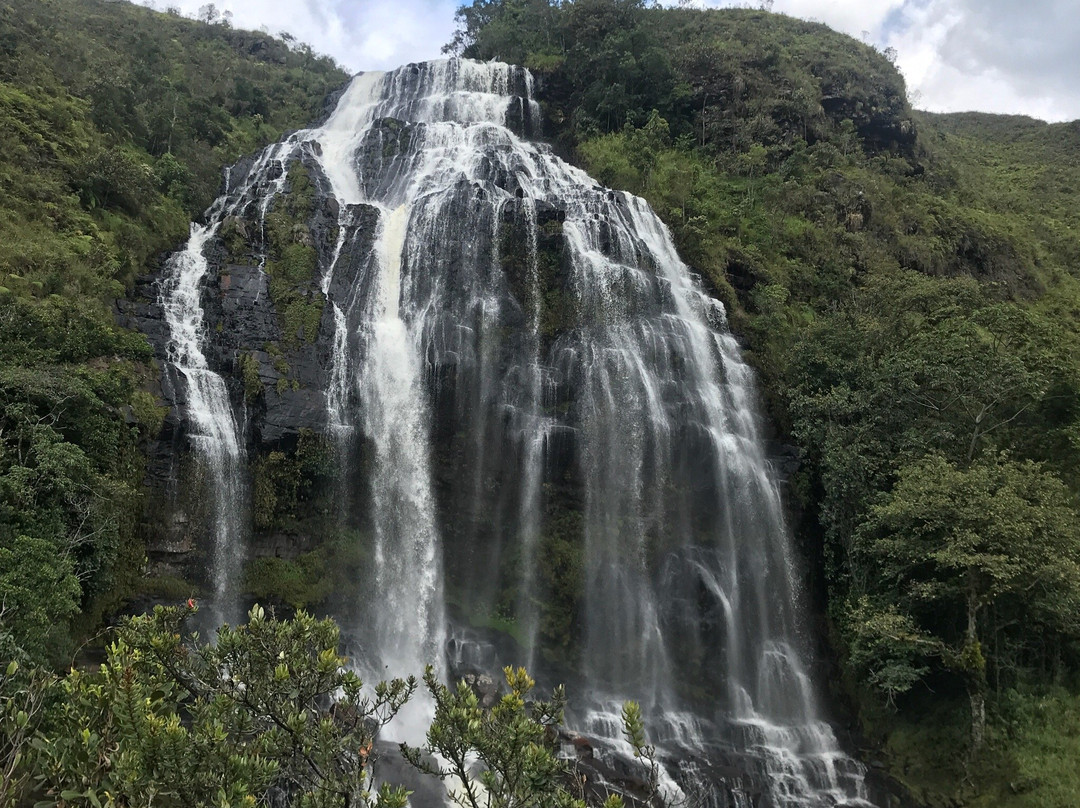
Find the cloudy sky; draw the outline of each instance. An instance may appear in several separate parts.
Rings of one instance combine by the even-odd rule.
[[[972,110],[1025,114],[1051,121],[1080,120],[1080,4],[1075,0],[774,0],[773,11],[819,21],[883,48],[894,47],[915,106],[935,111]],[[438,56],[441,45],[451,37],[456,0],[215,0],[218,9],[232,11],[234,26],[265,29],[274,34],[286,30],[352,70],[382,69]],[[207,0],[141,0],[158,8],[174,5],[190,16]],[[703,0],[710,5],[732,5],[737,3]]]

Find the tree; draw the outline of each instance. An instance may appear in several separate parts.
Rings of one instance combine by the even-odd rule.
[[[197,609],[190,600],[187,607],[157,607],[152,614],[124,619],[98,671],[73,670],[61,678],[11,662],[0,676],[0,808],[10,808],[34,797],[38,805],[108,807],[151,805],[168,808],[252,808],[256,805],[283,804],[298,808],[405,808],[408,793],[385,783],[373,794],[374,739],[415,691],[415,679],[378,683],[369,694],[338,652],[339,632],[332,620],[318,620],[300,611],[293,620],[279,621],[255,605],[246,624],[219,629],[215,644],[202,644],[183,624]],[[523,669],[505,669],[508,692],[491,708],[481,706],[475,692],[463,681],[454,689],[439,683],[429,667],[424,680],[437,705],[425,751],[402,745],[404,757],[423,771],[458,785],[451,796],[463,808],[586,808],[581,780],[558,754],[557,731],[566,697],[559,687],[549,700],[527,700],[535,684]],[[658,767],[647,744],[639,707],[629,702],[624,711],[625,736],[644,765],[648,800],[658,794]],[[622,808],[621,798],[608,797],[604,808]],[[13,653],[0,634],[0,656]],[[423,752],[441,755],[437,763]],[[477,776],[474,760],[484,768]]]
[[[912,409],[941,447],[963,462],[971,462],[994,434],[1014,423],[1038,403],[1047,391],[1055,360],[1047,346],[1053,343],[1044,322],[1015,306],[995,303],[961,316],[947,316],[933,323],[920,324],[883,363],[885,377],[892,380],[891,390],[897,399]]]
[[[440,779],[459,783],[460,787],[451,791],[452,799],[462,808],[585,808],[584,800],[568,790],[571,780],[568,764],[557,756],[554,742],[556,726],[561,723],[565,697],[560,687],[549,700],[539,700],[527,705],[526,698],[535,684],[523,668],[503,670],[508,691],[490,710],[481,706],[477,694],[463,681],[452,689],[439,682],[430,668],[425,672],[424,681],[436,705],[435,716],[428,733],[426,750],[402,745],[403,754],[417,768]],[[447,765],[433,763],[424,758],[423,751],[440,755]],[[477,779],[472,770],[473,759],[479,759],[484,768]]]
[[[40,720],[47,689],[44,684],[44,674],[30,670],[12,658],[0,676],[0,808],[12,808],[17,805],[31,774],[25,763],[31,739],[37,730]],[[0,634],[0,659],[14,651],[9,644],[9,639]]]
[[[0,540],[0,633],[10,634],[10,640],[35,660],[45,660],[64,637],[68,620],[78,609],[81,591],[70,557],[59,550],[54,542],[19,534],[10,541]]]
[[[100,380],[55,368],[32,370],[16,367],[0,369],[0,606],[7,606],[0,625],[36,662],[64,657],[68,620],[112,579],[114,562],[127,531],[118,514],[133,493],[120,478],[102,472],[103,462],[94,463],[108,451],[118,461],[126,460],[134,449],[131,431],[105,409],[117,399],[98,395]]]
[[[213,24],[217,22],[220,16],[219,11],[214,3],[209,3],[199,7],[197,14],[196,19],[207,24]]]
[[[1039,622],[1055,631],[1077,636],[1080,630],[1080,523],[1063,482],[1034,463],[1013,461],[1003,456],[990,457],[963,468],[935,453],[900,470],[896,485],[887,501],[874,507],[856,537],[857,551],[865,554],[878,571],[877,590],[892,601],[894,620],[884,622],[877,634],[897,642],[905,637],[908,650],[918,649],[922,656],[938,656],[946,667],[961,675],[970,699],[972,744],[977,750],[984,741],[986,677],[985,614],[989,608],[1006,602],[1021,615],[1031,631]],[[864,629],[869,621],[869,612],[862,617]]]
[[[805,448],[821,486],[820,517],[826,530],[828,570],[834,584],[854,583],[854,597],[868,593],[878,570],[851,555],[851,540],[879,494],[892,488],[899,467],[934,452],[962,466],[1004,450],[1031,453],[1031,435],[1060,436],[1060,428],[1048,412],[1063,363],[1060,335],[1037,315],[1006,304],[986,305],[984,292],[970,279],[936,279],[909,271],[869,279],[844,310],[814,322],[791,352],[784,385],[795,436]],[[1048,452],[1034,457],[1049,459]]]
[[[153,614],[127,619],[119,628],[99,672],[74,671],[54,682],[54,706],[25,763],[33,772],[43,804],[106,806],[252,806],[281,798],[300,808],[403,808],[407,793],[386,785],[372,795],[373,739],[415,690],[415,680],[379,683],[369,695],[338,651],[339,631],[331,620],[318,620],[300,611],[292,621],[279,621],[255,606],[246,625],[221,628],[215,645],[199,645],[197,636],[184,636],[183,623],[196,609],[190,601],[187,608],[156,608]]]
[[[403,755],[419,770],[456,785],[450,791],[452,800],[462,808],[587,808],[584,779],[578,776],[570,763],[558,755],[557,730],[563,719],[565,695],[561,686],[555,689],[550,699],[528,700],[535,683],[523,668],[504,668],[507,693],[490,709],[481,705],[477,693],[462,680],[454,689],[439,683],[430,667],[423,679],[437,706],[424,749],[402,745]],[[640,707],[636,702],[626,702],[623,712],[623,733],[643,767],[641,805],[660,804],[659,767],[654,758],[654,748],[646,742]],[[617,794],[608,792],[602,808],[623,808],[623,799]]]

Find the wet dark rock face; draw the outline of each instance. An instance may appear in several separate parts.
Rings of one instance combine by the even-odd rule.
[[[238,227],[244,244],[227,246],[222,237],[214,238],[204,250],[210,267],[201,287],[208,366],[226,380],[234,412],[238,413],[248,458],[254,462],[273,453],[293,453],[302,433],[321,434],[326,431],[326,378],[334,326],[329,309],[324,306],[313,340],[284,340],[282,319],[270,292],[270,277],[260,264],[266,245],[253,209]],[[143,333],[152,345],[161,370],[159,400],[168,410],[161,433],[151,445],[147,483],[150,493],[146,524],[150,576],[174,576],[195,583],[204,581],[206,570],[206,520],[210,517],[201,498],[201,472],[192,454],[184,383],[170,361],[170,335],[161,304],[161,291],[170,256],[163,256],[156,271],[141,278],[131,299],[118,301],[118,323]],[[297,520],[286,530],[255,530],[249,541],[249,556],[290,558],[319,544],[314,527]],[[335,283],[350,284],[365,252],[370,252],[376,211],[359,205]],[[306,225],[312,241],[322,245],[336,237],[337,206],[332,197],[316,192],[314,210]],[[250,159],[232,168],[234,179],[250,169]],[[238,255],[249,260],[237,264]]]
[[[270,291],[271,278],[263,266],[269,240],[252,204],[228,231],[212,238],[204,252],[210,268],[200,286],[208,366],[225,379],[252,466],[273,453],[293,454],[301,434],[324,435],[328,432],[326,395],[335,327],[330,306],[323,306],[314,340],[286,341],[281,315]],[[161,303],[163,282],[169,271],[169,255],[164,255],[153,272],[140,279],[132,297],[118,302],[118,324],[143,333],[154,348],[155,359],[162,369],[157,395],[167,412],[161,433],[151,445],[148,476],[149,500],[145,525],[150,576],[171,576],[197,584],[205,582],[208,540],[205,522],[212,517],[202,497],[203,473],[193,455],[184,381],[170,362],[170,334]],[[461,569],[475,570],[489,557],[475,534],[459,533],[458,527],[473,522],[469,457],[460,442],[471,425],[470,401],[461,399],[455,388],[455,368],[444,358],[431,383],[434,404],[432,442],[436,460],[435,479],[444,508],[445,539]],[[340,218],[346,230],[327,293],[329,299],[346,300],[354,287],[370,282],[373,246],[379,227],[379,212],[369,205],[352,205],[344,218],[316,161],[300,157],[310,177],[311,210],[304,239],[316,246],[320,269],[330,264]],[[254,528],[248,539],[248,556],[291,559],[321,544],[323,520],[300,513],[284,530]],[[520,204],[504,207],[501,246],[509,284],[522,289],[527,282],[525,214]],[[566,211],[540,201],[535,215],[541,231],[537,245],[561,277],[561,224]],[[475,233],[461,231],[441,245],[441,251],[464,261],[475,248]],[[505,485],[516,471],[513,456],[486,469],[485,486]],[[241,183],[254,162],[249,157],[231,168],[232,183]],[[353,448],[352,466],[365,463],[363,442]],[[280,201],[271,204],[270,213],[283,205],[293,192],[286,181]],[[290,169],[279,165],[267,172],[268,179],[277,179]],[[498,515],[507,524],[515,517],[509,506]],[[463,189],[463,204],[483,191]],[[386,125],[398,138],[403,127]],[[353,491],[341,493],[345,500],[360,496]],[[566,278],[554,277],[553,284],[565,284]]]

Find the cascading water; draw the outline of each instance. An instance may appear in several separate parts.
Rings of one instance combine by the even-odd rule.
[[[398,676],[421,671],[424,664],[433,664],[440,675],[444,673],[445,618],[443,611],[440,549],[431,487],[427,432],[429,423],[416,347],[399,312],[402,254],[409,213],[405,204],[384,215],[378,242],[380,274],[372,322],[366,324],[366,359],[358,375],[364,431],[375,444],[375,463],[372,475],[372,499],[374,538],[374,634],[372,647],[385,669]],[[422,739],[434,713],[421,694],[399,719],[395,728],[407,740]]]
[[[185,249],[175,254],[171,260],[172,274],[163,292],[163,309],[171,336],[169,356],[171,364],[185,380],[187,408],[191,419],[190,438],[208,473],[207,488],[211,493],[211,518],[214,524],[210,563],[213,596],[211,608],[212,622],[234,621],[237,615],[233,596],[244,553],[243,541],[244,503],[244,451],[224,379],[209,368],[204,352],[204,320],[200,297],[200,283],[209,268],[203,252],[206,242],[214,233],[211,227],[192,225],[190,237]]]
[[[391,567],[385,549],[403,511],[423,518],[408,524],[415,541],[403,554],[437,572],[434,506],[424,485],[433,475],[424,465],[440,425],[429,422],[414,363],[422,356],[432,388],[431,412],[453,420],[465,437],[454,444],[472,473],[471,485],[448,488],[473,499],[458,545],[471,550],[467,564],[446,563],[464,597],[514,614],[524,657],[531,658],[539,641],[536,601],[543,596],[536,571],[545,517],[543,485],[554,480],[549,448],[559,443],[581,485],[584,551],[581,666],[594,697],[577,711],[584,727],[618,738],[616,704],[631,696],[650,704],[663,740],[692,749],[712,743],[706,725],[730,735],[728,743],[764,761],[774,805],[828,804],[861,796],[860,768],[841,754],[814,701],[800,650],[792,562],[778,494],[754,421],[751,376],[726,328],[722,307],[702,293],[676,254],[665,227],[640,199],[603,189],[542,147],[519,138],[535,131],[537,117],[528,73],[505,65],[447,61],[358,76],[317,138],[321,145],[319,160],[342,208],[364,201],[383,211],[379,282],[365,292],[376,303],[349,307],[361,316],[335,325],[364,332],[363,361],[335,352],[335,379],[342,363],[358,368],[363,427],[376,443],[375,521],[377,564],[392,583],[379,593],[390,603],[398,586],[437,591],[438,585],[408,563]],[[676,682],[687,657],[716,665],[724,705],[714,724],[682,715]],[[537,204],[560,211],[564,262],[562,329],[539,278]],[[507,260],[505,230],[515,218],[526,231],[516,264]],[[498,603],[497,593],[508,574],[516,577],[516,603]],[[419,638],[434,638],[428,622],[438,610],[421,608]],[[381,641],[413,631],[398,618]],[[715,619],[701,627],[700,602],[707,601]],[[383,517],[384,497],[405,499]],[[486,576],[466,569],[484,559]]]
[[[620,749],[622,700],[639,699],[674,782],[691,783],[712,760],[726,791],[711,804],[784,808],[865,804],[862,767],[842,753],[815,700],[802,643],[793,561],[778,490],[756,425],[752,373],[741,359],[721,305],[706,295],[678,257],[666,228],[640,198],[603,188],[529,138],[539,129],[529,72],[508,65],[449,60],[356,76],[324,126],[292,135],[275,159],[303,159],[338,210],[337,240],[321,267],[328,360],[326,399],[328,432],[343,447],[364,443],[346,474],[366,486],[372,572],[357,629],[373,672],[400,675],[477,663],[533,663],[555,676],[577,676],[570,719],[580,731],[605,738],[609,748]],[[755,795],[730,778],[731,760],[767,786]],[[268,183],[269,162],[251,169],[243,195]],[[463,646],[457,639],[478,632],[511,639]],[[198,241],[194,234],[186,254],[199,254],[214,225]],[[197,270],[186,298],[198,310]],[[425,715],[402,733],[415,741]]]
[[[171,257],[161,291],[161,305],[169,335],[167,355],[170,370],[184,379],[179,385],[189,420],[189,438],[207,474],[203,484],[210,507],[209,517],[213,539],[208,565],[214,593],[206,606],[205,624],[212,629],[225,622],[236,622],[241,616],[237,595],[238,581],[245,556],[245,525],[249,517],[246,480],[246,453],[225,380],[211,368],[206,355],[208,337],[202,305],[202,285],[210,268],[204,251],[225,217],[247,203],[253,203],[262,217],[282,182],[267,180],[267,168],[291,151],[292,143],[273,144],[260,154],[246,180],[233,189],[227,181],[226,191],[206,213],[207,224],[193,224],[187,245]]]

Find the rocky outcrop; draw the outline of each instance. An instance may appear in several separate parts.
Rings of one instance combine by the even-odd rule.
[[[326,382],[334,324],[331,310],[323,304],[318,267],[329,265],[329,252],[336,246],[338,209],[330,196],[317,192],[321,177],[312,178],[302,160],[279,170],[292,172],[279,198],[269,207],[265,221],[254,204],[224,222],[204,252],[210,266],[202,285],[206,358],[211,368],[225,379],[246,447],[255,486],[265,457],[292,459],[302,436],[326,433]],[[192,451],[185,387],[170,359],[170,336],[160,297],[171,267],[170,256],[162,256],[155,271],[140,279],[131,298],[117,302],[119,324],[145,334],[162,369],[157,395],[167,412],[161,432],[151,446],[148,476],[149,500],[144,534],[147,538],[148,575],[200,582],[205,577],[209,513],[203,501],[201,471]],[[294,512],[254,520],[254,533],[250,538],[250,556],[290,558],[315,546],[315,526],[305,525],[302,501]],[[351,213],[334,286],[350,287],[371,249],[376,211],[359,205]],[[316,252],[309,275],[297,281],[282,270],[275,283],[275,263],[293,242]],[[231,169],[233,177],[243,177],[251,167],[250,158]],[[269,484],[301,485],[297,481],[272,479]]]

